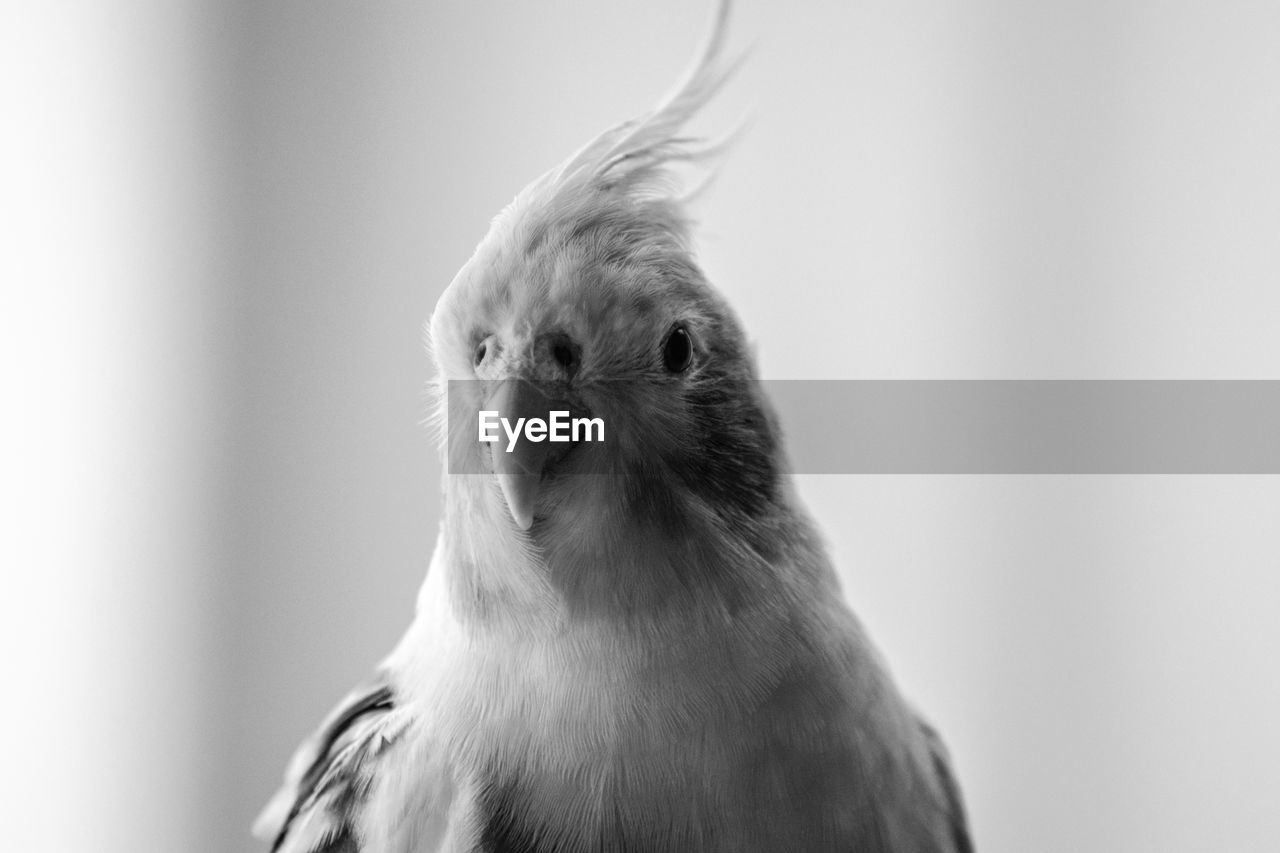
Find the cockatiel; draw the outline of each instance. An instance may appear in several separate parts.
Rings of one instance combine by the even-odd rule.
[[[412,626],[372,680],[348,696],[301,747],[254,831],[283,853],[508,853],[532,851],[829,851],[958,853],[971,850],[958,790],[941,742],[904,702],[844,601],[822,544],[792,495],[777,426],[758,384],[740,324],[695,263],[673,166],[703,163],[709,149],[677,134],[731,71],[722,58],[728,2],[719,4],[712,36],[684,82],[655,111],[606,132],[518,194],[441,297],[430,324],[446,460],[444,519]],[[588,414],[605,424],[604,442],[479,441],[476,418],[488,409],[516,421],[560,410]]]

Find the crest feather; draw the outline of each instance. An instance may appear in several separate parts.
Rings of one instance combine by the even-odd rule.
[[[727,62],[724,53],[731,0],[720,0],[716,6],[711,30],[689,69],[673,90],[648,113],[613,126],[586,144],[566,161],[534,182],[518,196],[506,214],[539,216],[569,213],[580,206],[600,203],[598,193],[614,194],[620,197],[665,201],[679,205],[703,189],[710,180],[700,181],[692,191],[677,196],[681,181],[670,167],[679,163],[705,166],[724,151],[738,135],[737,130],[721,138],[711,140],[680,135],[681,128],[710,101],[746,58],[744,53]]]

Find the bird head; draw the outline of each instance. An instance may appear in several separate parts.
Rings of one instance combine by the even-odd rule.
[[[623,561],[639,547],[670,548],[696,527],[761,529],[751,522],[773,503],[781,474],[775,427],[756,384],[752,354],[732,309],[710,284],[694,258],[681,168],[703,168],[724,146],[679,136],[681,129],[731,73],[721,62],[727,4],[721,4],[710,40],[684,81],[652,112],[607,131],[522,191],[501,215],[442,296],[431,319],[430,336],[440,382],[448,512],[533,545],[547,562]],[[483,411],[496,411],[510,423],[566,411],[569,418],[599,419],[603,426],[603,441],[510,440],[500,428],[495,442],[480,442],[477,425]]]

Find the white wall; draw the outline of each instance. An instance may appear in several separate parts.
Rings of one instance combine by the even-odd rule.
[[[223,25],[198,3],[143,2],[119,6],[55,3],[6,5],[0,23],[0,241],[0,361],[4,406],[0,422],[0,566],[0,638],[4,667],[0,722],[6,746],[0,777],[0,836],[8,850],[96,853],[100,851],[200,849],[206,811],[224,793],[211,790],[209,770],[227,751],[212,741],[208,696],[218,664],[212,638],[219,612],[209,597],[216,575],[214,516],[221,399],[215,395],[222,353],[217,331],[231,254],[224,203],[217,59]]]
[[[435,533],[439,471],[420,421],[428,369],[419,333],[435,299],[499,210],[521,186],[606,125],[644,109],[673,81],[703,31],[707,9],[677,1],[365,4],[288,0],[267,4],[133,4],[128,13],[75,14],[53,4],[3,30],[23,70],[2,80],[32,134],[7,134],[5,163],[24,199],[15,274],[5,269],[6,387],[18,387],[23,416],[5,418],[23,489],[10,498],[19,533],[4,629],[16,666],[6,713],[43,732],[24,741],[8,779],[37,794],[17,825],[26,849],[245,849],[244,831],[297,741],[405,627]],[[1280,8],[1271,3],[963,2],[742,4],[733,37],[754,55],[699,127],[709,133],[755,117],[703,210],[703,263],[740,310],[772,378],[1280,378]],[[1266,851],[1280,832],[1280,684],[1276,679],[1280,481],[1273,477],[830,477],[805,477],[800,485],[846,570],[846,589],[903,682],[952,744],[982,851]],[[54,820],[87,841],[69,846],[34,840]]]

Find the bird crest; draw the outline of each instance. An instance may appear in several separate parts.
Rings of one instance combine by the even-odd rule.
[[[724,50],[731,1],[723,0],[717,4],[711,29],[688,71],[667,96],[648,112],[604,130],[561,164],[529,184],[495,219],[495,233],[520,235],[525,246],[535,246],[550,229],[567,224],[596,220],[622,208],[630,212],[648,210],[683,243],[686,204],[704,190],[715,176],[714,162],[739,135],[741,127],[720,138],[708,139],[681,134],[685,126],[715,95],[745,59],[745,53],[727,61]],[[698,177],[687,186],[686,172]]]

